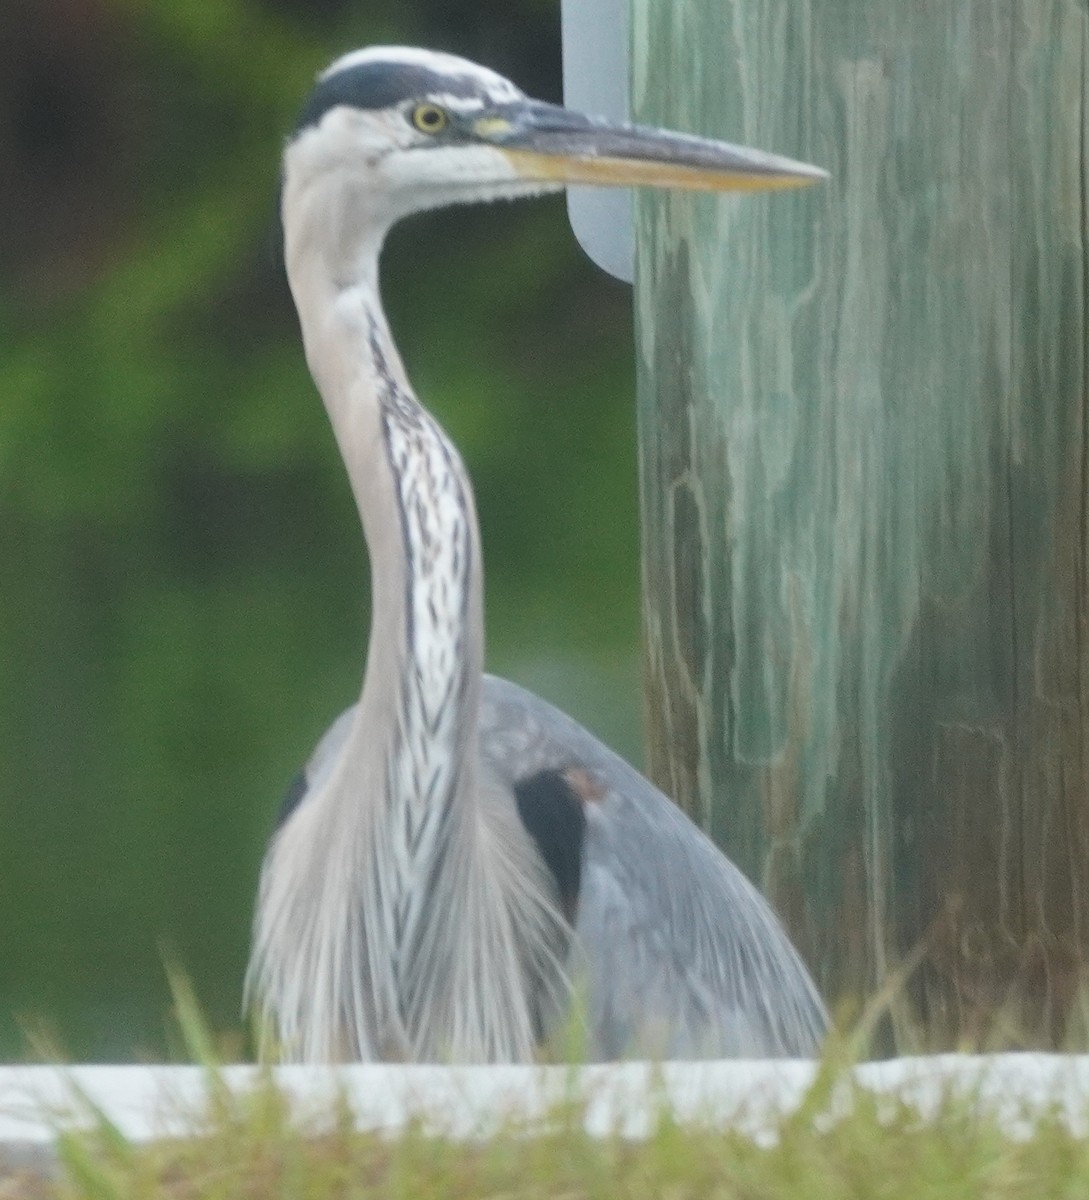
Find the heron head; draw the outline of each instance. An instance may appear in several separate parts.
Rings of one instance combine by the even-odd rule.
[[[781,157],[712,140],[602,120],[528,98],[511,82],[484,67],[451,55],[403,47],[371,47],[341,56],[319,76],[285,152],[284,187],[340,192],[343,204],[357,206],[367,221],[384,229],[409,213],[448,204],[514,197],[559,189],[569,184],[642,185],[716,191],[763,190],[804,186],[826,177],[821,169]]]

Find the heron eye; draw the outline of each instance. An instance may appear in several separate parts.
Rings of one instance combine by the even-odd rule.
[[[411,116],[412,123],[416,129],[423,133],[431,135],[438,134],[446,128],[449,119],[446,111],[440,107],[429,103],[424,103],[415,107]]]

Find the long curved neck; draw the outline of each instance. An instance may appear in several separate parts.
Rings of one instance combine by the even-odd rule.
[[[382,311],[377,289],[378,243],[360,246],[344,277],[338,279],[319,255],[296,255],[288,258],[289,276],[299,314],[310,369],[325,402],[361,517],[371,562],[372,616],[367,661],[355,732],[366,746],[371,769],[380,763],[389,777],[378,781],[390,804],[407,809],[410,825],[426,831],[429,814],[448,805],[456,788],[467,789],[475,731],[483,654],[482,569],[478,530],[471,488],[460,457],[440,427],[414,396]]]
[[[388,781],[390,793],[418,805],[448,804],[457,784],[466,784],[468,749],[474,742],[483,653],[481,549],[471,487],[459,455],[436,421],[419,404],[409,386],[380,308],[365,303],[366,345],[378,406],[381,470],[358,453],[348,467],[358,499],[365,481],[368,497],[360,506],[371,559],[371,575],[401,586],[399,597],[372,582],[374,600],[368,660],[360,706],[368,721],[367,738],[374,738],[377,721],[390,715],[390,684],[396,683],[398,699],[389,764],[396,776]],[[379,505],[374,504],[374,490],[389,487]],[[394,662],[384,661],[392,648]]]

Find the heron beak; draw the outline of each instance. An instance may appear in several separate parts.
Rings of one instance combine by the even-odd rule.
[[[828,178],[828,173],[820,168],[783,157],[718,141],[649,127],[621,124],[589,117],[558,106],[532,101],[478,118],[473,130],[477,137],[501,150],[521,177],[555,183],[618,186],[648,186],[707,191],[757,191],[803,187]]]

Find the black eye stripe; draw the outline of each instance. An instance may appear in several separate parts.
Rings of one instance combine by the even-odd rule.
[[[474,77],[442,74],[420,66],[397,63],[369,63],[346,68],[320,81],[309,96],[299,117],[295,133],[317,124],[329,109],[341,106],[370,110],[389,108],[431,94],[445,94],[455,97],[492,101],[485,88]]]

